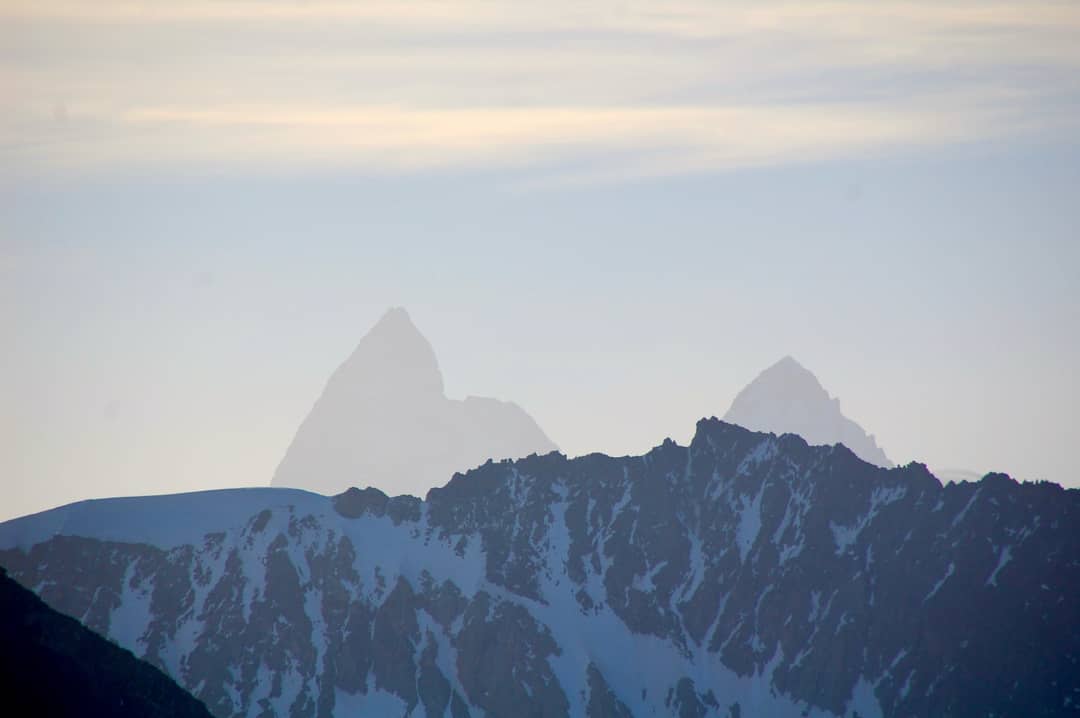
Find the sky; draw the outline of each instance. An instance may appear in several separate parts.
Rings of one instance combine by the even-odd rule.
[[[492,396],[520,403],[566,453],[639,453],[669,437],[685,442],[700,416],[722,415],[739,389],[787,353],[810,369],[893,460],[1080,485],[1074,459],[1080,435],[1080,42],[1080,6],[1073,2],[524,2],[503,0],[364,2],[197,0],[187,2],[0,0],[0,393],[0,520],[85,498],[265,484],[329,375],[388,306],[404,306],[435,348],[450,397]]]

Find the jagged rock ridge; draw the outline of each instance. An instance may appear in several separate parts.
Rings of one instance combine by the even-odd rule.
[[[865,461],[883,467],[894,466],[872,436],[868,434],[859,425],[841,413],[838,399],[830,396],[814,375],[789,355],[764,371],[737,395],[723,420],[757,431],[798,434],[811,444],[830,445],[839,443],[844,445]]]
[[[140,520],[124,523],[114,501],[91,502],[0,525],[0,564],[51,603],[159,665],[201,698],[216,715],[605,716],[959,716],[1071,714],[1080,703],[1080,619],[1074,606],[1080,583],[1080,492],[1047,483],[1018,483],[1001,474],[944,487],[918,463],[887,470],[863,462],[844,447],[809,446],[796,435],[759,434],[714,419],[701,421],[688,448],[669,441],[641,457],[547,455],[480,466],[420,499],[356,489],[334,498],[271,489],[143,499],[123,506]],[[213,531],[176,509],[201,502],[215,507]]]
[[[418,331],[404,309],[394,307],[385,314],[332,376],[293,440],[272,479],[272,485],[301,488],[332,495],[354,485],[372,485],[392,493],[424,495],[429,488],[444,484],[455,472],[476,466],[489,459],[516,458],[535,453],[548,453],[556,448],[530,416],[514,403],[479,397],[454,400],[445,397],[442,377],[431,345]]]

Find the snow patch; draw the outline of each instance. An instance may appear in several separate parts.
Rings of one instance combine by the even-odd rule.
[[[761,528],[761,519],[760,508],[765,487],[763,483],[752,500],[746,495],[740,495],[740,506],[736,511],[738,515],[738,520],[736,532],[736,541],[740,554],[740,561],[745,562],[747,555],[755,543]]]
[[[643,576],[638,575],[634,577],[633,583],[633,587],[638,590],[647,593],[652,593],[655,589],[654,579],[658,574],[669,562],[665,560],[660,562],[653,567]]]
[[[935,585],[924,599],[923,603],[925,603],[935,596],[948,579],[955,573],[955,563],[950,562],[945,574]]]
[[[874,684],[870,682],[864,677],[860,676],[853,689],[852,697],[848,704],[846,715],[850,713],[857,713],[860,718],[882,718],[883,710],[874,692]]]
[[[676,598],[679,602],[693,597],[704,579],[706,567],[702,541],[696,532],[688,531],[688,538],[690,543],[688,576]]]
[[[419,611],[417,615],[419,629],[423,638],[429,631],[437,648],[435,660],[435,664],[444,677],[449,681],[452,691],[456,691],[460,698],[467,703],[467,694],[461,683],[457,669],[458,660],[457,652],[443,628],[425,611]],[[468,707],[471,714],[476,715],[479,710],[470,704]]]
[[[1000,552],[998,562],[987,580],[984,585],[997,586],[997,577],[1002,568],[1010,562],[1012,547],[1007,545],[1003,547]]]
[[[406,716],[408,707],[406,702],[394,694],[375,688],[373,674],[369,674],[367,693],[359,693],[352,694],[344,691],[339,688],[335,688],[334,716]]]
[[[952,527],[955,527],[961,523],[978,498],[982,490],[981,484],[972,495],[962,510],[957,514],[952,523]]]
[[[142,582],[133,586],[135,568],[139,565],[137,559],[128,565],[123,581],[119,604],[111,611],[108,633],[110,638],[119,645],[131,651],[138,656],[145,656],[145,644],[143,637],[152,620],[151,607],[153,585],[144,586]]]
[[[903,486],[879,487],[872,492],[868,509],[852,526],[845,526],[830,522],[830,526],[836,547],[836,555],[843,555],[850,546],[854,545],[863,529],[867,527],[879,513],[881,508],[901,499],[906,495],[907,489]]]

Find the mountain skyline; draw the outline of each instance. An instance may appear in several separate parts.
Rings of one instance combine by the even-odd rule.
[[[1071,215],[1046,211],[1058,201],[1072,210],[1077,178],[1060,154],[961,159],[949,153],[933,159],[790,167],[608,189],[537,195],[499,190],[496,178],[466,178],[448,187],[432,180],[336,178],[331,184],[264,177],[203,181],[164,178],[136,186],[100,182],[88,194],[29,181],[0,194],[5,221],[38,240],[2,255],[3,322],[11,337],[0,377],[0,429],[10,450],[0,453],[9,517],[79,499],[265,484],[328,376],[391,303],[406,306],[439,351],[448,397],[491,396],[519,402],[567,454],[642,452],[658,434],[688,439],[694,419],[724,412],[737,392],[779,356],[796,355],[898,463],[915,459],[935,467],[1007,470],[1016,476],[1079,485],[1070,449],[1080,441],[1074,409],[1080,402],[1076,284],[1067,270],[1080,264]],[[682,278],[655,269],[660,248]]]
[[[301,488],[332,496],[351,487],[375,487],[393,496],[405,494],[422,497],[457,473],[472,469],[488,460],[521,458],[532,453],[545,454],[558,449],[530,416],[515,404],[471,396],[462,401],[447,399],[435,352],[402,306],[388,309],[334,374],[297,432],[272,478],[271,485]],[[831,397],[812,373],[788,355],[769,367],[736,395],[723,420],[757,431],[797,434],[812,445],[842,444],[870,463],[887,468],[893,465],[870,434],[840,412],[838,398]]]
[[[424,496],[428,489],[443,485],[454,473],[472,469],[488,459],[520,458],[532,453],[543,454],[558,448],[531,417],[514,402],[468,395],[462,400],[447,398],[442,374],[430,342],[419,332],[404,306],[387,308],[327,382],[305,419],[300,423],[269,481],[269,485],[302,488],[331,496],[353,486],[374,486],[392,495]],[[753,430],[798,434],[812,444],[843,444],[865,460],[885,468],[894,465],[872,435],[839,411],[839,399],[831,396],[812,373],[790,355],[783,356],[737,392],[723,418]],[[969,469],[945,468],[939,473],[945,480],[976,480],[983,474]],[[43,510],[78,500],[81,496],[68,496],[38,508]],[[0,519],[32,513],[25,510]]]
[[[1069,599],[1080,587],[1080,491],[991,473],[977,482],[942,485],[920,464],[887,469],[868,464],[843,446],[811,446],[797,436],[757,433],[713,418],[700,421],[687,447],[668,440],[643,455],[626,457],[549,455],[484,464],[417,498],[353,489],[333,498],[296,490],[264,488],[86,502],[0,524],[0,562],[22,584],[37,587],[43,599],[130,649],[186,686],[219,718],[249,715],[254,711],[328,718],[335,715],[492,716],[634,715],[831,717],[1065,715],[1075,707],[1080,628]]]
[[[0,3],[0,341],[0,567],[48,606],[159,669],[219,718],[571,718],[913,718],[1059,717],[1080,711],[1080,419],[1080,3],[1073,0],[585,0],[97,0]],[[11,646],[3,657],[45,687],[66,685],[62,655],[24,666]]]
[[[1080,293],[1073,269],[1080,264],[1080,131],[1080,5],[1052,0],[1002,2],[685,0],[659,11],[652,1],[529,4],[518,0],[418,0],[414,3],[101,0],[92,11],[66,0],[0,5],[1,71],[10,89],[0,123],[6,159],[0,181],[0,465],[7,515],[20,515],[74,499],[265,484],[329,375],[389,304],[406,306],[439,351],[448,397],[489,396],[518,401],[566,453],[638,454],[664,433],[685,441],[696,418],[721,413],[739,390],[779,356],[795,355],[899,463],[914,458],[935,467],[1004,468],[1019,476],[1080,485],[1070,448],[1080,442]]]

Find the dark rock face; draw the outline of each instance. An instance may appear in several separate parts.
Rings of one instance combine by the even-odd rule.
[[[714,419],[701,421],[689,448],[667,442],[641,457],[588,456],[570,460],[557,454],[483,465],[430,492],[425,502],[354,489],[322,504],[254,510],[247,522],[175,547],[59,535],[0,551],[0,564],[56,608],[109,635],[163,669],[202,699],[215,715],[609,716],[650,715],[709,716],[905,716],[1070,715],[1080,709],[1080,492],[1045,483],[1018,483],[1001,474],[943,487],[921,464],[886,470],[862,461],[844,447],[809,446],[795,435],[758,434]]]
[[[0,688],[5,715],[78,716],[95,715],[140,718],[147,716],[207,718],[211,715],[204,705],[181,688],[164,673],[88,629],[77,621],[55,611],[0,570]]]
[[[416,497],[404,495],[391,498],[378,489],[370,487],[361,490],[352,486],[344,492],[332,498],[334,509],[342,516],[349,518],[359,518],[365,514],[375,517],[389,516],[397,526],[404,521],[419,521],[422,502]]]
[[[566,715],[569,707],[566,696],[554,676],[547,658],[561,651],[549,632],[541,627],[525,607],[510,602],[493,602],[486,593],[480,592],[470,605],[464,617],[464,629],[458,642],[458,670],[462,684],[476,705],[487,713],[497,715],[516,715],[543,718]]]
[[[611,690],[600,671],[595,665],[590,663],[587,672],[589,698],[586,707],[586,715],[590,718],[633,718],[633,714],[618,698]]]
[[[538,452],[547,453],[556,448],[531,417],[516,404],[489,398],[448,399],[444,394],[443,381],[432,347],[415,327],[403,308],[390,309],[361,341],[352,355],[337,369],[301,426],[272,478],[273,486],[290,486],[333,495],[355,485],[371,485],[396,494],[424,495],[429,488],[444,484],[455,471],[479,465],[489,459],[515,458]]]

